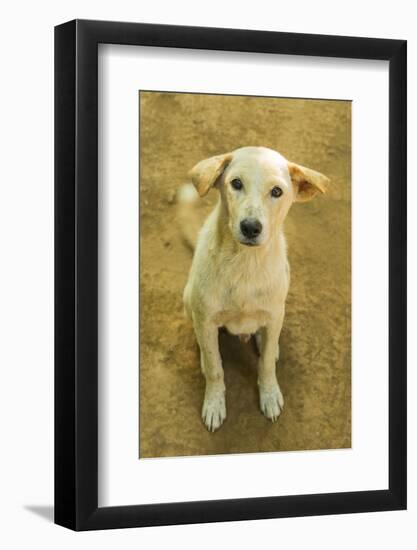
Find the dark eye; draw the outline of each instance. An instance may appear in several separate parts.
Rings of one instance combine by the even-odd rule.
[[[236,190],[241,190],[243,187],[243,185],[240,179],[236,178],[231,181],[231,186]]]
[[[276,186],[272,188],[271,192],[271,196],[275,198],[279,198],[283,193],[282,189],[280,187]]]

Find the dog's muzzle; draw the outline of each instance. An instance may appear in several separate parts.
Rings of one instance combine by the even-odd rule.
[[[260,244],[257,241],[257,240],[262,231],[262,225],[260,221],[256,219],[252,218],[247,218],[242,220],[240,224],[240,229],[242,236],[245,238],[239,242],[243,244],[249,246],[256,246]]]

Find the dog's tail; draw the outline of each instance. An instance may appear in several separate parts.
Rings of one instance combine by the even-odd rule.
[[[177,211],[177,219],[179,224],[182,237],[187,245],[194,251],[196,245],[198,233],[201,226],[201,216],[198,215],[200,198],[193,184],[189,183],[185,183],[179,188],[176,195]]]

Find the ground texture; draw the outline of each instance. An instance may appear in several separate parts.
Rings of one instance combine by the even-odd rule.
[[[250,452],[345,448],[351,446],[350,264],[350,102],[260,98],[140,92],[140,209],[141,213],[140,322],[140,458]],[[200,416],[204,391],[204,383],[199,364],[199,354],[192,326],[183,316],[182,295],[191,261],[191,253],[182,241],[175,218],[174,191],[185,181],[188,170],[201,159],[248,145],[260,145],[276,149],[289,159],[322,172],[331,178],[333,184],[327,195],[307,203],[294,205],[287,219],[286,228],[292,279],[280,345],[281,353],[277,371],[286,406],[275,425],[260,414],[256,382],[256,355],[251,343],[243,344],[235,337],[222,333],[220,340],[227,390],[227,418],[220,430],[212,434],[205,429]],[[203,201],[202,214],[207,213],[218,198],[213,190]]]

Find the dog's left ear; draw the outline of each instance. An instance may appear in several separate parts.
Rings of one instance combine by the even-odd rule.
[[[228,164],[232,161],[232,153],[227,153],[227,154],[215,156],[209,158],[201,161],[193,167],[189,174],[192,182],[196,188],[200,196],[203,196],[207,194],[211,187],[213,187],[221,177]]]
[[[325,193],[330,182],[329,178],[318,172],[300,165],[288,161],[288,168],[291,179],[295,189],[296,195],[295,201],[300,202],[310,201],[317,193]]]

